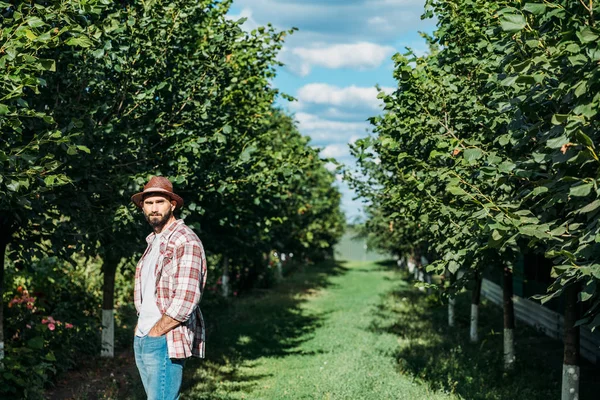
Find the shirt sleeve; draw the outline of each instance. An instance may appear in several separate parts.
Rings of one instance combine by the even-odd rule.
[[[201,244],[197,242],[187,242],[176,248],[176,271],[174,275],[175,284],[170,304],[165,312],[166,315],[180,322],[184,322],[188,320],[199,303],[202,295],[202,277],[205,272],[205,264],[203,250]]]

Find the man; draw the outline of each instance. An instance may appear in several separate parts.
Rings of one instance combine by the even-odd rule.
[[[204,357],[204,324],[199,305],[206,280],[206,261],[202,244],[196,234],[180,220],[176,219],[173,213],[183,206],[183,199],[173,192],[173,185],[166,177],[152,177],[144,187],[143,191],[132,196],[131,200],[142,210],[153,231],[146,239],[148,247],[136,266],[134,299],[138,317],[134,341],[135,359],[148,400],[165,400],[178,399],[181,385],[184,360],[191,356]]]

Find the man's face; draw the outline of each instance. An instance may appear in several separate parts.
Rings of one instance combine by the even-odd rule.
[[[170,198],[164,195],[156,194],[152,194],[145,198],[142,203],[143,212],[149,224],[154,228],[162,228],[167,222],[171,218],[176,202],[170,200]]]

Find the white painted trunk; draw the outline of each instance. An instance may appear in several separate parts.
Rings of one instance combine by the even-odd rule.
[[[102,342],[101,357],[114,357],[114,310],[102,310]]]
[[[229,259],[226,257],[224,257],[223,262],[223,267],[221,281],[221,288],[222,294],[225,298],[229,297],[230,292],[229,281]]]
[[[561,400],[579,400],[579,387],[580,371],[580,367],[576,365],[569,365],[563,364],[562,384],[561,395]]]
[[[229,277],[227,274],[223,274],[221,279],[222,283],[222,293],[223,297],[229,297]]]
[[[422,269],[418,269],[418,275],[417,273],[418,278],[416,279],[421,282],[425,282],[425,274],[423,270]],[[425,288],[423,287],[419,287],[419,291],[424,292],[425,292]]]
[[[4,342],[2,341],[0,341],[0,360],[3,360],[4,358]]]
[[[283,279],[282,266],[282,262],[277,262],[277,278],[278,280],[282,280]]]
[[[448,323],[449,327],[454,327],[455,325],[455,305],[456,301],[454,297],[450,297],[449,299],[448,308]]]
[[[424,274],[425,280],[426,283],[431,284],[432,284],[432,277],[429,273],[425,272]],[[427,294],[432,294],[432,289],[433,288],[429,287],[427,289]]]
[[[509,370],[513,368],[516,356],[515,357],[514,344],[514,329],[508,329],[504,328],[504,369]]]
[[[414,273],[416,265],[415,264],[410,258],[407,263],[407,268],[409,273],[412,274]]]
[[[470,341],[473,342],[478,342],[478,327],[479,309],[479,305],[475,304],[471,304],[471,308],[470,329]]]

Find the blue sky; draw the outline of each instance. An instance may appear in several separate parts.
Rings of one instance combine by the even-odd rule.
[[[294,27],[300,29],[287,39],[279,57],[286,65],[278,73],[273,86],[298,99],[298,102],[280,104],[294,114],[301,132],[311,137],[313,145],[322,148],[321,156],[332,157],[347,165],[354,165],[356,161],[350,156],[348,144],[361,137],[367,136],[372,130],[366,118],[381,114],[381,107],[374,85],[379,85],[386,91],[394,88],[392,55],[409,47],[419,53],[425,53],[427,45],[417,32],[431,32],[434,28],[434,21],[419,19],[423,12],[425,0],[234,0],[230,14],[232,18],[246,17],[245,30],[270,23],[282,30]],[[338,182],[343,197],[342,206],[348,220],[361,216],[361,202],[353,199],[354,195],[344,182]]]

